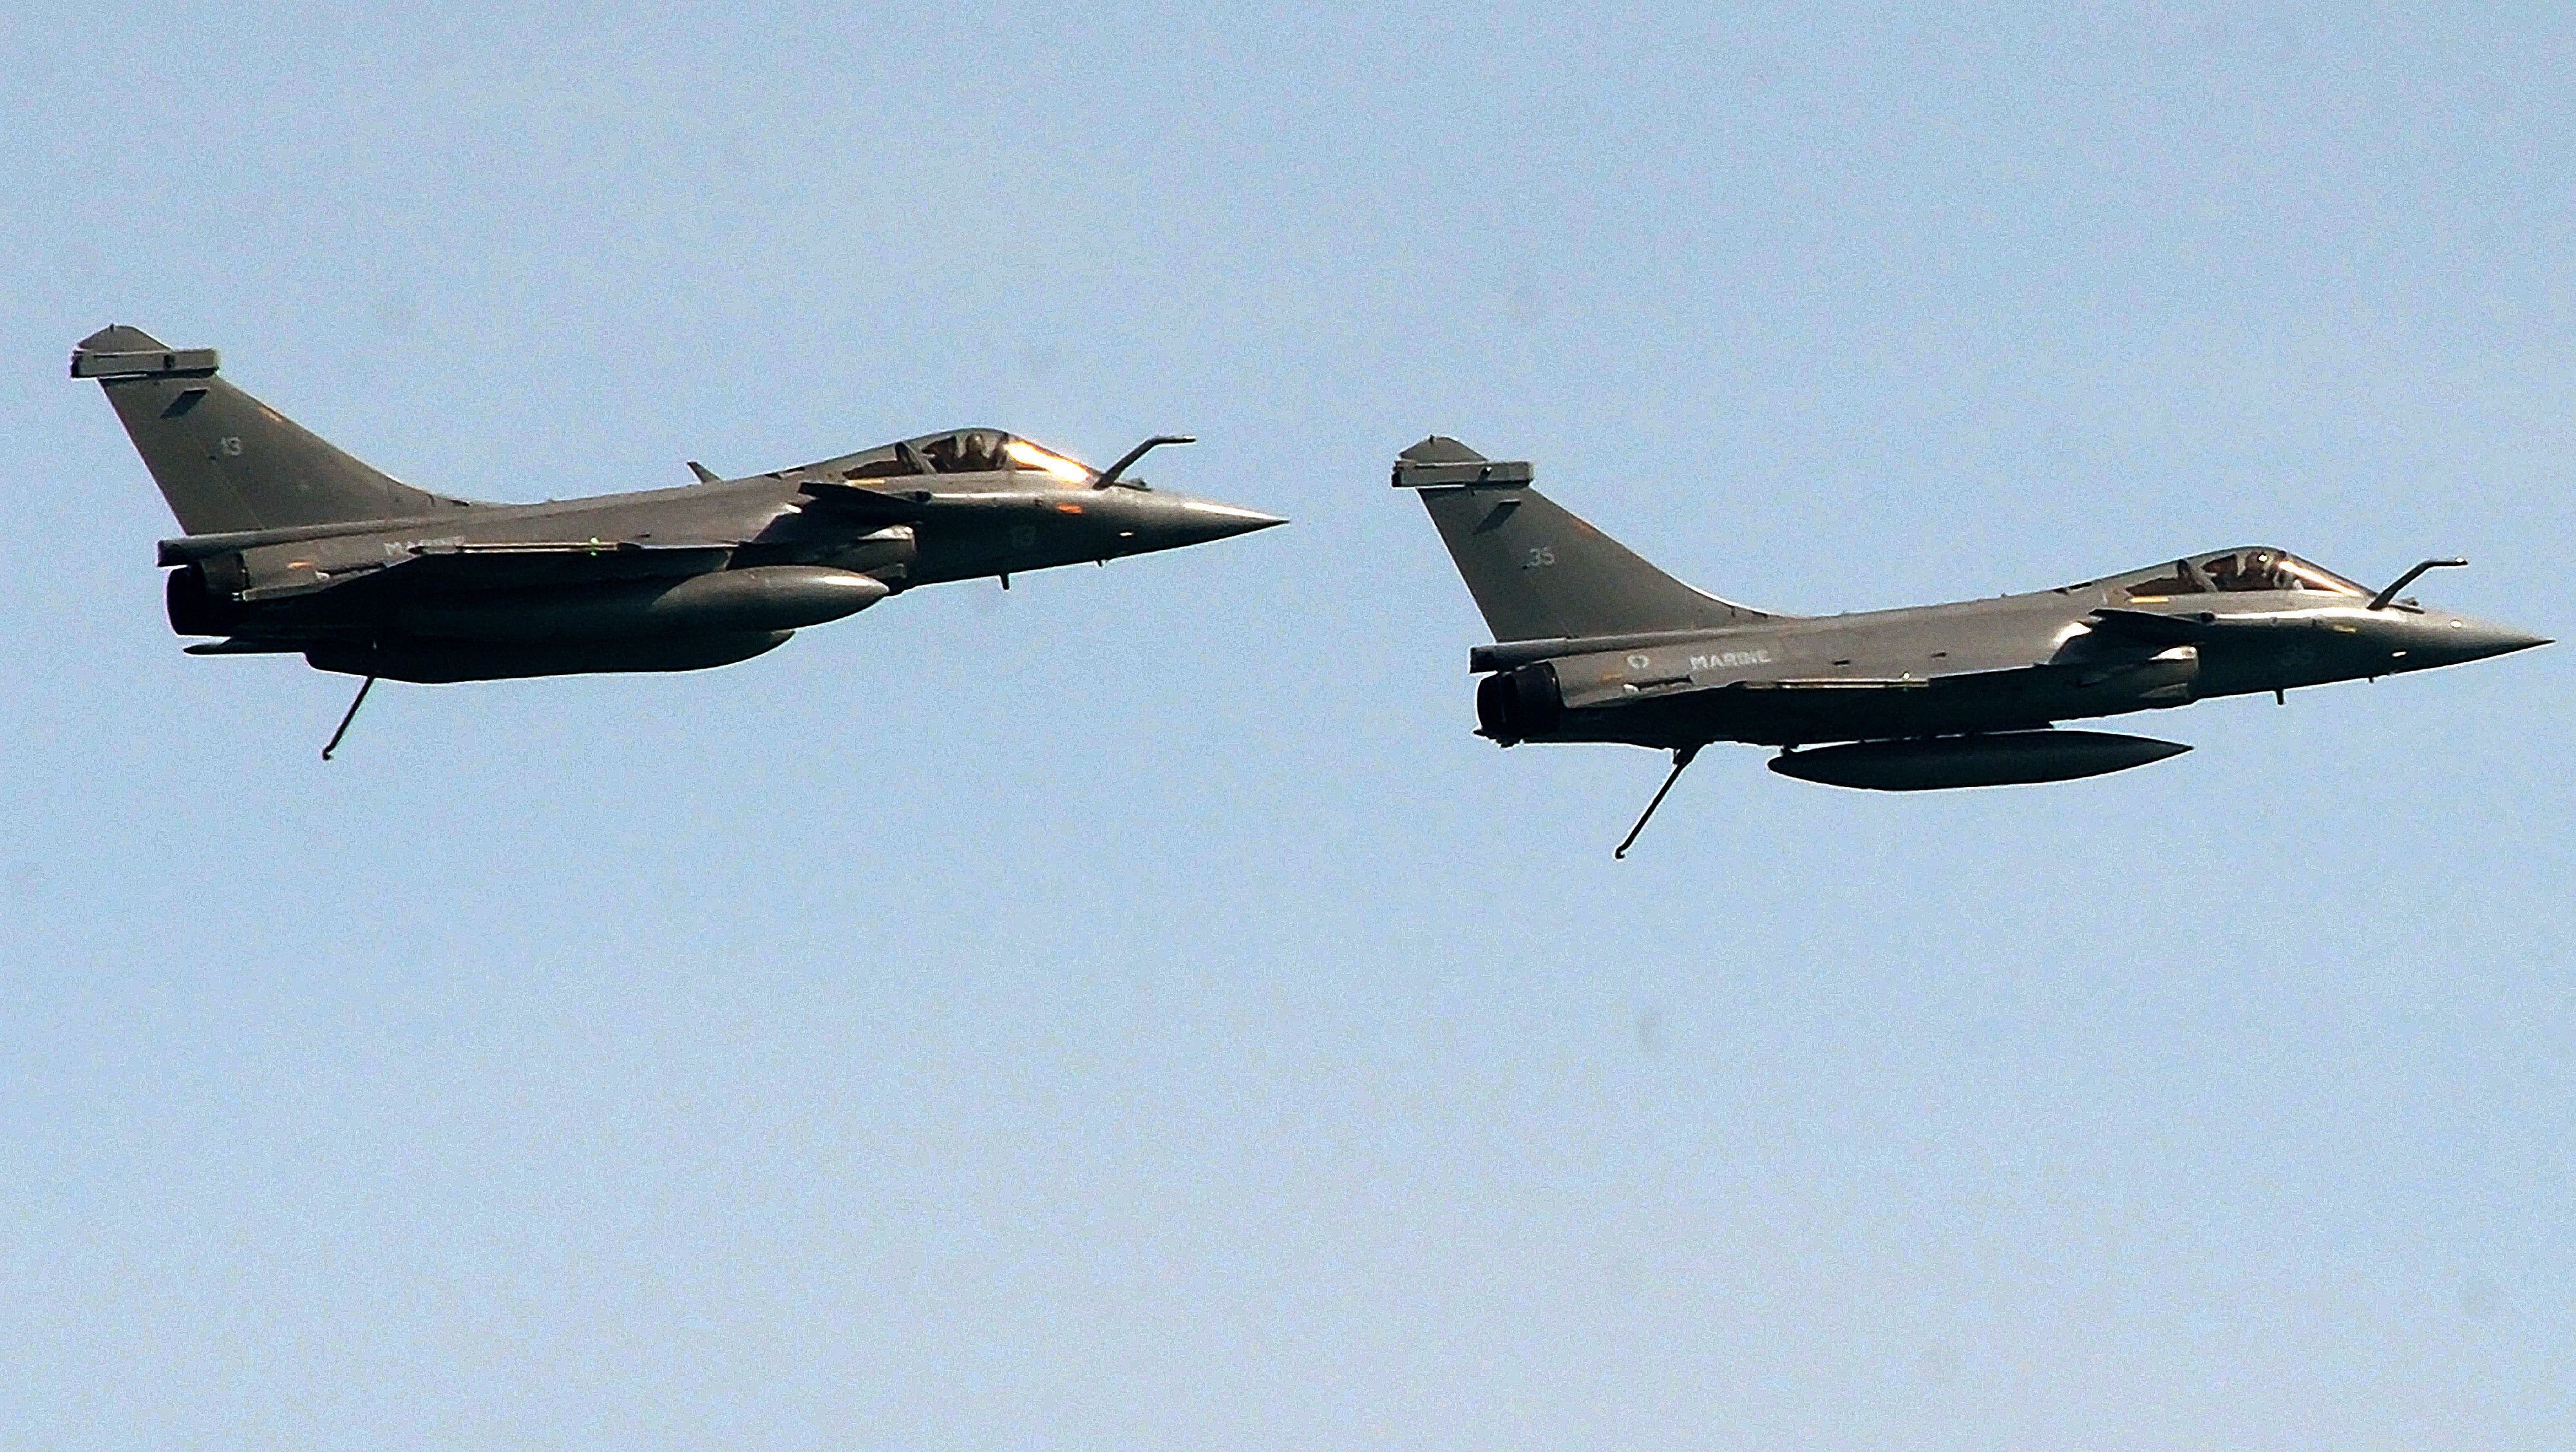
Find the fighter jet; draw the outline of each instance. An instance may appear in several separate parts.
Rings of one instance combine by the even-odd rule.
[[[796,629],[842,618],[917,585],[1017,573],[1181,547],[1285,523],[1269,514],[1154,490],[1125,472],[1150,449],[1192,439],[1152,436],[1102,472],[997,428],[956,429],[767,473],[725,479],[692,460],[694,485],[536,504],[495,504],[420,491],[357,460],[220,378],[214,349],[171,349],[137,328],[117,324],[83,339],[70,358],[70,376],[98,380],[186,534],[160,543],[169,621],[178,635],[222,637],[186,648],[194,655],[301,653],[312,667],[365,678],[323,754],[329,759],[376,679],[436,683],[580,673],[696,670],[742,661],[782,645]]]
[[[1451,438],[1432,436],[1404,451],[1394,464],[1393,484],[1418,491],[1497,642],[1470,650],[1480,734],[1506,747],[1523,742],[1615,741],[1673,752],[1671,773],[1614,855],[1624,855],[1682,771],[1708,743],[1732,741],[1782,747],[1770,770],[1802,780],[1852,788],[1903,791],[2059,781],[2135,767],[2189,750],[2177,742],[2053,727],[2060,721],[2180,706],[2197,700],[2429,669],[2550,643],[2543,638],[2399,597],[2425,571],[2466,561],[2430,558],[2376,591],[2268,545],[2201,553],[2071,586],[1973,601],[1814,618],[1764,612],[1690,588],[1534,490],[1529,463],[1490,460]]]

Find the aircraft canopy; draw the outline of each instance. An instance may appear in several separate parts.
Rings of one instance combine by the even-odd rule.
[[[969,428],[922,436],[843,457],[823,466],[850,480],[908,476],[924,473],[943,474],[1025,471],[1034,475],[1033,484],[1051,480],[1062,485],[1087,486],[1097,477],[1095,470],[1032,442],[996,429]]]
[[[2360,585],[2281,550],[2267,547],[2248,547],[2176,561],[2169,572],[2125,584],[2130,599],[2151,601],[2179,596],[2224,592],[2295,591],[2369,599],[2371,592]]]

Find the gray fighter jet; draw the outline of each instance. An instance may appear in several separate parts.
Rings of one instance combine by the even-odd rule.
[[[692,460],[692,486],[534,504],[492,504],[419,491],[353,458],[218,377],[214,349],[170,349],[142,331],[118,324],[82,340],[71,357],[70,376],[98,380],[186,534],[160,543],[170,623],[178,634],[224,638],[187,647],[192,654],[301,653],[313,667],[366,678],[323,754],[327,760],[377,678],[429,683],[580,673],[692,670],[734,663],[777,648],[798,628],[839,619],[916,585],[1012,573],[1175,548],[1285,523],[1267,514],[1153,490],[1124,472],[1154,446],[1192,441],[1179,435],[1148,438],[1102,472],[998,429],[961,429],[744,478],[723,479]]]
[[[1498,643],[1472,649],[1480,733],[1502,744],[1604,740],[1672,751],[1672,771],[1616,854],[1623,856],[1679,774],[1707,743],[1734,740],[1785,748],[1769,765],[1781,775],[1839,786],[1897,791],[2057,781],[2135,767],[2190,748],[2148,738],[2052,729],[2056,721],[2184,705],[2195,700],[2428,669],[2550,643],[2539,637],[2398,597],[2423,571],[2465,560],[2428,559],[2376,592],[2270,546],[2227,549],[2046,591],[1956,603],[1823,617],[1776,615],[1714,597],[1673,579],[1532,488],[1528,463],[1490,461],[1453,439],[1434,436],[1402,452],[1392,482],[1418,491]]]

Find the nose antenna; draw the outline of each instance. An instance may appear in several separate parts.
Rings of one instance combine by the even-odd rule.
[[[2429,570],[2438,567],[2460,567],[2470,563],[2464,557],[2427,559],[2413,566],[2371,600],[2367,608],[2374,611],[2386,608],[2396,597],[2399,592]]]
[[[1122,456],[1094,482],[1092,488],[1103,489],[1118,484],[1124,471],[1152,449],[1166,444],[1189,444],[1197,441],[1195,436],[1159,435],[1148,438],[1135,446]],[[1133,484],[1125,487],[1140,488],[1142,484]]]

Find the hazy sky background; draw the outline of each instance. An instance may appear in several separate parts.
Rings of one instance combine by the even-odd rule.
[[[2457,552],[2426,597],[2564,638],[2576,589],[2576,24],[2564,7],[1474,8],[1423,6],[904,9],[448,5],[433,16],[190,3],[16,7],[0,20],[0,569],[0,1448],[2564,1447],[2576,1438],[2571,648],[2139,721],[2198,750],[2139,772],[2052,787],[1894,798],[1782,781],[1747,747],[1704,757],[1627,863],[1608,857],[1663,762],[1619,747],[1498,750],[1469,735],[1476,614],[1388,458],[1431,430],[1534,465],[1553,494],[1692,582],[1768,608],[1818,612],[2037,588],[2235,543],[2276,542],[2367,582]],[[364,459],[430,488],[511,501],[684,483],[687,458],[741,474],[964,423],[999,424],[1101,463],[1151,431],[1202,435],[1145,471],[1162,485],[1294,516],[1293,528],[1113,565],[927,589],[718,673],[379,689],[339,762],[314,757],[353,684],[286,658],[188,659],[164,626],[151,543],[176,530],[96,388],[62,377],[69,344],[111,320],[224,352],[226,376]]]

